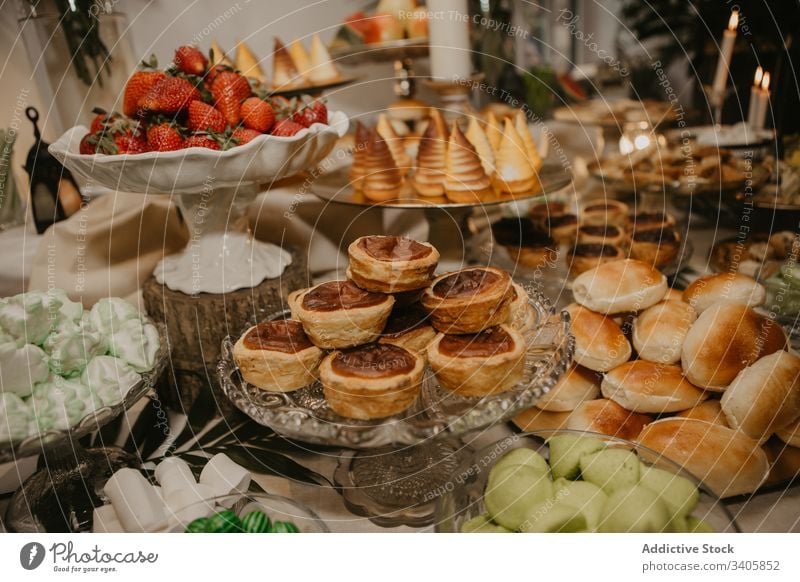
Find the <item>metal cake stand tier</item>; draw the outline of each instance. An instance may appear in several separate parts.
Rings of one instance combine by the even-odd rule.
[[[308,443],[342,447],[349,450],[341,456],[334,480],[350,510],[386,527],[401,525],[422,526],[432,522],[436,497],[454,469],[471,451],[457,440],[462,435],[503,422],[519,412],[532,406],[556,383],[572,361],[573,342],[569,332],[569,316],[565,312],[557,313],[548,300],[530,286],[531,305],[536,315],[536,325],[525,334],[526,348],[524,379],[507,392],[476,398],[461,397],[441,387],[430,369],[426,370],[420,395],[408,411],[391,417],[366,421],[345,418],[332,411],[325,399],[320,382],[290,393],[267,392],[243,381],[233,358],[233,345],[237,338],[224,339],[218,373],[223,391],[236,407],[259,423],[287,437]],[[289,312],[281,312],[265,319],[289,318]]]

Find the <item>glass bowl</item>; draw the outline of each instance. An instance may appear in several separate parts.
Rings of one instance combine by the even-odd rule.
[[[545,439],[561,434],[568,434],[593,437],[604,441],[610,445],[628,448],[636,453],[642,462],[673,472],[693,482],[700,491],[699,503],[691,515],[703,520],[719,533],[737,533],[741,531],[734,518],[722,501],[697,479],[678,465],[655,452],[634,442],[601,434],[571,430],[551,430],[511,435],[479,450],[463,462],[453,474],[448,485],[443,488],[443,494],[438,498],[436,510],[435,529],[436,533],[459,533],[467,520],[486,513],[483,497],[489,474],[493,466],[506,453],[517,448],[530,448],[549,460],[549,448]]]

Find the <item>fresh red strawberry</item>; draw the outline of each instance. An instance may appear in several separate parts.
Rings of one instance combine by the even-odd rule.
[[[185,78],[166,76],[154,84],[140,102],[140,106],[145,110],[158,113],[173,114],[187,107],[192,101],[200,99],[200,91]]]
[[[294,98],[291,100],[283,96],[274,96],[268,98],[268,102],[273,109],[276,115],[276,119],[283,119],[290,118],[297,108],[297,100]]]
[[[127,133],[125,134],[114,136],[114,142],[117,148],[117,154],[135,154],[148,152],[150,149],[147,141],[143,135],[139,133]]]
[[[166,76],[164,72],[160,71],[137,71],[131,76],[126,85],[123,98],[123,114],[133,117],[137,115],[140,109],[140,102],[148,93],[152,87]]]
[[[292,116],[293,121],[305,127],[309,127],[315,123],[328,124],[328,115],[327,108],[323,102],[319,100],[305,102]]]
[[[231,137],[236,141],[235,145],[243,145],[262,135],[262,133],[256,130],[245,128],[240,127],[235,129],[232,133]],[[234,146],[228,146],[231,147],[236,147]]]
[[[174,59],[175,66],[181,71],[187,74],[203,76],[206,71],[207,63],[206,57],[203,54],[197,47],[190,45],[184,45],[176,49]]]
[[[100,132],[96,133],[88,142],[96,147],[96,153],[111,155],[122,154],[134,154],[148,152],[149,148],[139,122],[119,116],[112,116],[112,120],[106,120],[103,124]]]
[[[87,155],[92,155],[96,153],[96,144],[97,136],[91,133],[90,133],[85,136],[82,139],[79,146],[79,150],[80,154]]]
[[[211,130],[219,133],[224,132],[226,125],[226,121],[221,112],[210,105],[198,100],[190,102],[188,109],[187,125],[188,129],[197,132]]]
[[[220,150],[221,146],[218,140],[206,134],[198,133],[188,137],[184,142],[184,148],[197,147],[207,148],[215,150]]]
[[[224,71],[233,71],[230,67],[221,64],[217,64],[210,67],[207,72],[205,76],[205,83],[207,87],[211,87],[218,74]]]
[[[305,128],[301,125],[289,119],[285,119],[277,122],[272,129],[271,134],[276,136],[289,137],[294,135]]]
[[[150,126],[147,131],[147,140],[150,150],[155,151],[172,151],[180,149],[184,147],[184,140],[176,127],[167,122],[163,122]]]
[[[241,117],[240,110],[242,101],[251,96],[252,94],[251,88],[246,78],[243,76],[231,71],[223,71],[218,73],[211,87],[211,91],[214,99],[216,108],[221,111],[229,125],[233,127],[239,124]]]
[[[269,104],[257,97],[249,97],[241,105],[240,112],[244,126],[251,129],[264,133],[268,132],[275,122],[275,114],[272,108]]]

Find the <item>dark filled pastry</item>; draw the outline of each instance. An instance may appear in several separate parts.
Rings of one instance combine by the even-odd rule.
[[[390,295],[363,290],[351,281],[332,281],[315,286],[302,292],[294,301],[294,309],[306,332],[314,344],[325,349],[349,347],[374,341],[382,331],[394,304],[394,298]]]
[[[425,362],[422,357],[396,345],[388,344],[369,344],[344,351],[335,351],[328,355],[320,366],[320,377],[325,397],[332,410],[341,416],[363,420],[382,418],[403,412],[411,406],[420,392]]]
[[[622,202],[611,199],[598,199],[589,201],[584,205],[581,211],[581,220],[582,224],[604,225],[609,224],[619,226],[623,225],[628,211],[628,205]]]
[[[258,324],[250,328],[234,345],[233,356],[244,380],[260,389],[279,392],[289,392],[306,386],[316,381],[318,368],[323,352],[311,342],[299,321],[289,320],[277,320]]]
[[[397,236],[365,236],[358,239],[349,246],[348,251],[350,262],[347,275],[359,287],[373,292],[392,293],[410,291],[426,287],[430,282],[439,260],[439,253],[432,245]]]
[[[538,268],[554,263],[557,259],[557,243],[544,232],[536,228],[529,219],[504,218],[492,225],[492,232],[497,243],[503,246],[515,262],[528,268]]]
[[[544,227],[550,218],[564,215],[569,213],[569,209],[566,203],[558,201],[548,201],[543,203],[539,203],[531,206],[528,212],[529,219],[536,225],[540,227]]]
[[[456,335],[440,334],[428,348],[428,358],[437,379],[443,388],[463,396],[482,396],[507,391],[522,380],[524,369],[525,344],[521,334],[508,325],[502,325],[484,330],[477,334]]]
[[[610,224],[608,225],[582,225],[578,230],[577,242],[580,244],[606,244],[620,247],[625,246],[627,237],[621,228]]]
[[[665,229],[657,229],[635,230],[631,236],[630,255],[633,258],[657,267],[662,267],[673,261],[680,251],[680,240],[675,230],[670,227]]]
[[[430,343],[436,336],[436,332],[430,322],[430,315],[418,304],[402,307],[395,306],[387,322],[379,341],[381,343],[397,345],[415,353],[423,353]]]
[[[570,275],[574,277],[601,264],[611,261],[620,259],[624,257],[624,253],[619,247],[608,244],[578,244],[568,253],[567,258]]]
[[[656,212],[641,212],[627,216],[626,223],[627,229],[631,232],[635,231],[654,230],[658,230],[675,227],[675,218],[668,214]]]
[[[507,272],[491,267],[480,267],[465,269],[440,276],[424,291],[421,302],[423,306],[430,315],[434,328],[443,333],[475,333],[507,321],[510,315],[510,305],[513,294],[511,278]]]
[[[573,245],[576,239],[579,225],[577,216],[573,214],[565,214],[561,215],[553,215],[544,223],[543,228],[559,245]]]

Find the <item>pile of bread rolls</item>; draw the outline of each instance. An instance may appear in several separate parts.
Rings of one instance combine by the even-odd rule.
[[[525,430],[564,428],[592,431],[634,440],[682,465],[722,497],[749,493],[761,486],[770,473],[770,460],[764,443],[774,435],[791,447],[800,447],[800,358],[787,350],[787,339],[782,328],[770,318],[753,310],[765,301],[765,289],[750,277],[736,273],[724,273],[699,278],[683,292],[668,288],[665,276],[646,263],[630,259],[605,263],[576,277],[572,287],[575,303],[568,306],[575,343],[575,365],[536,406],[515,418],[515,423]]]

